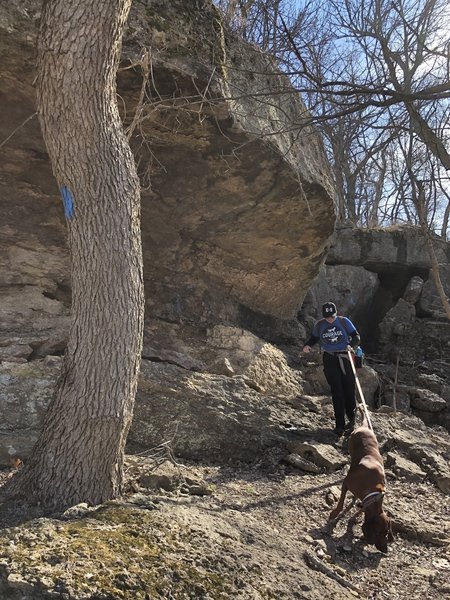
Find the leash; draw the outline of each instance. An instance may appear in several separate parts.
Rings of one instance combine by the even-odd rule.
[[[362,406],[364,415],[370,430],[373,431],[373,427],[370,418],[366,402],[364,396],[357,374],[355,366],[353,360],[352,355],[350,350],[347,350],[347,355],[353,371],[354,377],[355,375],[355,380],[357,387],[361,400],[358,407]]]

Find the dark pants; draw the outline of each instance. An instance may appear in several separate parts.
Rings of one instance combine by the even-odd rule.
[[[342,358],[342,362],[345,370],[345,374],[342,370],[340,362],[338,357],[324,352],[323,357],[324,374],[329,385],[330,385],[336,423],[336,427],[342,429],[345,427],[345,414],[350,422],[354,418],[356,409],[355,386],[355,377],[348,358]]]

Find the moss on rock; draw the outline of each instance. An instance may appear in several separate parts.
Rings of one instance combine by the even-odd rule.
[[[167,522],[158,511],[150,511],[114,503],[110,503],[80,519],[61,521],[50,519],[40,519],[15,528],[3,530],[0,535],[0,554],[2,558],[1,590],[10,592],[25,585],[35,593],[32,597],[41,598],[54,597],[58,593],[79,600],[106,598],[144,600],[148,598],[229,598],[228,591],[232,583],[227,576],[201,567],[193,563],[185,553],[183,541],[189,536],[189,531],[178,524]]]

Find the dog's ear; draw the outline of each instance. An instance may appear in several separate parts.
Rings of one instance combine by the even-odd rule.
[[[393,537],[391,527],[391,521],[389,517],[383,512],[379,517],[376,529],[376,540],[375,545],[377,549],[384,553],[387,553],[388,547],[388,542],[393,542]]]
[[[377,539],[375,543],[375,547],[380,551],[385,554],[387,554],[388,550],[388,546],[387,541],[386,539]]]
[[[368,543],[373,544],[374,542],[374,534],[372,525],[370,521],[365,520],[362,525],[362,529],[364,538],[365,538]]]
[[[385,513],[379,515],[365,521],[362,526],[364,536],[368,543],[373,544],[380,551],[387,554],[388,548],[388,541],[393,541],[393,536],[392,536],[390,520]]]

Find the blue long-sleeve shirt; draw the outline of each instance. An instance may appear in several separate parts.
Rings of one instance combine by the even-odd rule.
[[[348,345],[354,346],[359,344],[360,337],[353,323],[346,317],[341,317],[337,316],[332,323],[328,323],[324,318],[315,323],[312,333],[306,345],[312,346],[319,341],[321,347],[324,351],[331,352],[341,352],[345,351]]]

